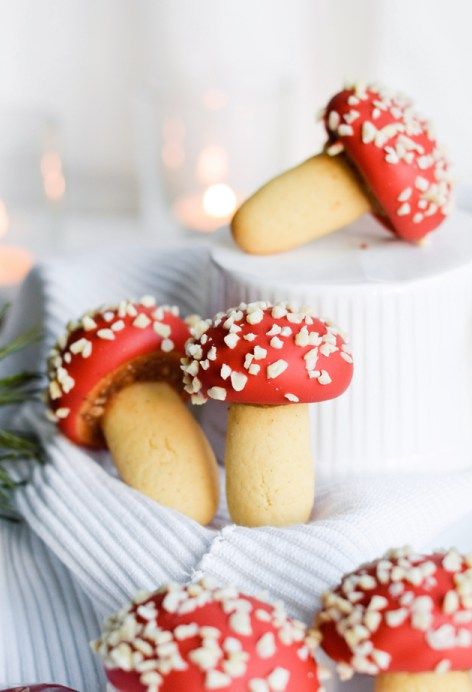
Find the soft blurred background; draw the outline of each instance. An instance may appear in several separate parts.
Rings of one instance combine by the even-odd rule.
[[[469,71],[472,61],[472,3],[468,0],[414,0],[180,0],[0,0],[0,286],[14,286],[32,261],[57,251],[75,252],[93,247],[102,252],[112,244],[126,242],[167,244],[193,238],[208,238],[208,232],[223,225],[241,199],[268,177],[317,150],[323,141],[322,127],[314,121],[316,113],[345,80],[374,79],[414,96],[421,110],[431,116],[455,164],[456,178],[466,183],[472,179]]]

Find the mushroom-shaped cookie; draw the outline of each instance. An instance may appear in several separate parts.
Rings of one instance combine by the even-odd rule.
[[[152,594],[140,595],[134,602],[107,621],[101,638],[92,643],[92,647],[103,659],[109,681],[118,692],[198,692],[208,690],[227,690],[233,692],[312,692],[319,690],[317,666],[313,655],[317,644],[316,633],[308,632],[304,624],[288,617],[282,604],[272,604],[241,594],[232,585],[221,588],[205,580],[185,586],[171,584]]]
[[[324,117],[329,139],[324,151],[267,183],[240,207],[232,221],[233,238],[244,251],[256,254],[268,254],[287,250],[347,225],[370,209],[388,229],[404,240],[418,241],[441,224],[450,209],[451,193],[448,164],[433,135],[429,123],[414,112],[410,100],[394,95],[381,88],[357,84],[336,94],[328,104]]]
[[[157,306],[153,297],[146,296],[139,302],[122,301],[117,307],[107,307],[86,314],[76,322],[69,324],[67,332],[58,342],[50,354],[48,399],[52,416],[64,434],[77,444],[92,447],[108,446],[120,474],[125,482],[158,502],[178,510],[204,524],[209,522],[216,511],[218,500],[218,486],[216,461],[205,436],[184,403],[180,367],[185,343],[190,335],[189,327],[175,307]]]
[[[345,577],[336,589],[324,595],[322,609],[318,617],[318,624],[322,637],[322,646],[328,655],[340,664],[340,673],[347,676],[354,672],[377,676],[375,692],[472,692],[472,680],[468,671],[472,669],[472,556],[463,556],[454,550],[426,555],[417,554],[407,548],[391,551],[382,558]]]
[[[312,455],[308,403],[332,399],[343,393],[350,383],[353,371],[352,358],[344,338],[336,327],[317,318],[311,309],[298,307],[285,303],[274,305],[264,302],[256,302],[230,309],[195,328],[195,337],[186,344],[187,357],[183,365],[185,386],[195,403],[203,403],[210,398],[230,403],[225,456],[228,506],[233,521],[247,526],[272,525],[282,526],[307,521],[312,508],[314,496],[314,468]]]

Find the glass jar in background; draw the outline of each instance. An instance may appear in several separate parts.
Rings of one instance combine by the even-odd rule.
[[[55,119],[39,111],[21,110],[9,111],[4,109],[0,115],[0,295],[2,299],[9,298],[37,258],[43,256],[58,245],[60,238],[63,200],[65,193],[65,179],[59,144],[59,127]]]
[[[215,230],[227,224],[240,202],[264,182],[288,165],[290,157],[291,105],[292,86],[288,82],[273,84],[249,82],[243,85],[199,84],[166,86],[162,85],[148,90],[136,99],[136,145],[142,221],[147,232],[152,234],[160,245],[175,244]]]

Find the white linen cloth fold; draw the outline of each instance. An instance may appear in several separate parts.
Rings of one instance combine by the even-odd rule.
[[[3,546],[0,569],[2,588],[0,659],[0,683],[35,682],[48,677],[86,692],[102,689],[103,681],[95,660],[84,643],[98,633],[98,620],[121,605],[138,589],[151,589],[166,580],[187,580],[204,573],[253,593],[267,589],[274,598],[283,598],[292,614],[310,623],[321,593],[345,572],[378,555],[391,546],[408,543],[418,546],[433,543],[436,536],[470,512],[472,492],[472,458],[470,472],[446,473],[434,476],[388,475],[368,476],[318,487],[315,510],[311,523],[286,529],[266,528],[250,529],[229,524],[224,507],[211,527],[202,527],[180,514],[162,507],[123,484],[113,472],[106,453],[91,454],[72,445],[45,422],[42,404],[27,404],[15,416],[14,423],[38,431],[46,446],[47,464],[33,466],[28,484],[17,491],[17,505],[26,522],[22,527],[1,527]],[[24,285],[4,331],[4,339],[39,321],[43,325],[46,344],[10,358],[7,367],[42,366],[47,350],[69,320],[91,306],[117,302],[120,298],[151,293],[161,302],[178,304],[184,313],[207,313],[209,266],[205,248],[198,247],[163,252],[132,249],[110,253],[108,257],[86,256],[50,261],[35,269]]]
[[[72,685],[82,692],[96,692],[105,688],[104,676],[99,662],[90,655],[88,641],[96,636],[101,618],[92,603],[67,569],[54,554],[25,523],[16,525],[0,523],[0,687],[35,682],[53,682]]]

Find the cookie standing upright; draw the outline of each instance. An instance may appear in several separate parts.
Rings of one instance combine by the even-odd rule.
[[[272,304],[260,301],[227,310],[202,324],[195,336],[186,346],[187,358],[183,365],[185,386],[195,403],[203,403],[209,398],[230,404],[227,431],[225,457],[227,498],[231,517],[237,523],[249,526],[268,525],[283,526],[307,521],[312,509],[314,496],[314,469],[311,445],[308,403],[327,401],[341,395],[349,385],[353,371],[353,360],[344,336],[334,325],[320,320],[309,307],[302,308],[286,303]]]

